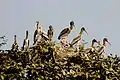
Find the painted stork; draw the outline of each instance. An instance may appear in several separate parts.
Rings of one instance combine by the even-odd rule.
[[[26,51],[27,51],[29,47],[29,43],[28,34],[28,29],[26,32],[26,38],[24,39],[23,46],[23,50]]]
[[[93,39],[89,48],[87,50],[86,48],[86,53],[90,53],[95,51],[95,49],[94,44],[99,42],[95,39]]]
[[[78,36],[74,38],[70,44],[72,46],[80,41],[81,39],[82,34],[84,31],[88,34],[84,27],[82,27],[80,32]]]
[[[38,44],[38,43],[42,41],[40,40],[48,40],[47,32],[44,31],[42,25],[39,24],[39,21],[36,21],[36,24],[37,28],[34,33],[34,43],[32,44]]]
[[[96,51],[101,55],[104,51],[104,49],[106,45],[106,41],[109,45],[111,45],[107,38],[103,38],[103,42],[102,46]]]
[[[71,21],[70,23],[70,27],[68,28],[63,29],[60,33],[58,37],[59,41],[62,37],[64,37],[68,36],[73,28],[75,27],[74,22],[75,21]]]
[[[63,29],[60,33],[58,37],[58,40],[60,40],[60,44],[61,43],[63,47],[68,45],[67,44],[67,42],[68,44],[67,39],[68,36],[75,26],[74,23],[74,21],[71,21],[70,23],[70,27],[68,28]]]
[[[38,42],[38,39],[41,40],[42,28],[43,27],[39,25],[39,21],[36,21],[36,26],[37,28],[34,33],[34,43],[35,45],[37,40]]]
[[[13,42],[11,51],[17,51],[19,46],[18,46],[16,38],[16,35],[14,35],[14,44]]]
[[[87,59],[88,59],[88,58],[92,53],[96,51],[95,47],[94,46],[95,43],[97,43],[99,42],[95,39],[94,38],[91,42],[91,44],[89,48],[85,49],[85,54],[84,54]]]
[[[52,41],[53,34],[53,30],[54,31],[52,26],[50,24],[49,29],[47,33],[47,35],[49,39],[49,41]]]

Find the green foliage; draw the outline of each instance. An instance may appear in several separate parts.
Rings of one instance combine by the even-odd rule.
[[[18,50],[19,51],[13,52],[12,51],[7,54],[0,54],[0,78],[1,80],[8,79],[14,79],[21,80],[19,79],[28,80],[34,80],[32,79],[39,80],[80,80],[120,80],[120,59],[116,56],[110,55],[106,57],[100,55],[99,56],[97,52],[93,52],[89,55],[88,56],[85,52],[84,45],[80,45],[79,51],[76,51],[76,48],[70,47],[66,48],[62,48],[60,45],[60,44],[53,42],[41,42],[40,44],[34,47],[29,48],[29,51],[26,52]]]

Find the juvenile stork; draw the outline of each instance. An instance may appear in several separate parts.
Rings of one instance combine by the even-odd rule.
[[[34,33],[34,43],[32,44],[36,44],[37,41],[41,41],[42,28],[43,27],[39,25],[39,21],[36,21],[36,26],[37,28]]]
[[[50,24],[49,29],[47,33],[47,35],[49,39],[49,41],[52,41],[53,34],[53,30],[54,31],[52,26]]]
[[[96,51],[94,45],[96,43],[97,43],[99,42],[95,39],[93,39],[89,48],[86,49],[86,53],[88,54],[89,53],[94,53],[92,52]]]
[[[23,50],[26,51],[27,51],[29,47],[29,43],[28,34],[28,29],[26,32],[26,37],[23,42]]]
[[[71,21],[70,23],[70,27],[68,28],[63,29],[60,33],[58,37],[58,40],[62,40],[60,42],[64,45],[68,44],[67,43],[67,38],[71,31],[72,29],[73,31],[74,26],[75,28],[74,21]]]
[[[100,54],[101,55],[104,51],[105,46],[106,48],[106,42],[110,45],[111,45],[107,38],[103,38],[103,43],[101,47],[97,50],[98,54]]]
[[[36,26],[37,28],[34,33],[34,43],[32,44],[37,44],[43,40],[48,40],[48,38],[47,33],[43,30],[42,25],[39,24],[39,21],[36,21]]]
[[[88,34],[84,27],[82,27],[80,32],[78,36],[74,38],[70,44],[70,46],[72,46],[80,41],[81,39],[82,34],[84,31]]]
[[[16,35],[14,35],[14,44],[13,42],[11,51],[17,51],[19,46],[18,46],[16,38]]]
[[[96,50],[94,46],[95,43],[97,43],[99,42],[95,39],[94,38],[91,42],[91,44],[89,48],[85,49],[85,54],[84,54],[87,59],[88,59],[89,55],[90,57],[92,53],[96,51]]]

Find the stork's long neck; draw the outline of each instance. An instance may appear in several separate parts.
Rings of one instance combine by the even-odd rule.
[[[37,31],[39,28],[38,23],[36,26],[37,26]]]
[[[16,36],[14,36],[14,44],[16,44]]]
[[[91,45],[92,48],[94,46],[94,42],[92,42]]]
[[[28,39],[28,34],[26,34],[26,39]]]
[[[83,31],[81,30],[79,34],[80,38],[82,35]]]
[[[106,45],[106,41],[104,39],[103,41],[103,46],[105,46]]]
[[[101,46],[98,50],[98,52],[100,52],[104,50],[105,46],[105,42],[103,40],[103,45],[101,45]]]

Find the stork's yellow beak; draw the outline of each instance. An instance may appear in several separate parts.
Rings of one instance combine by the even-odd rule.
[[[85,30],[84,30],[86,33],[88,36],[88,32]]]
[[[107,42],[111,47],[111,44],[108,40]]]

